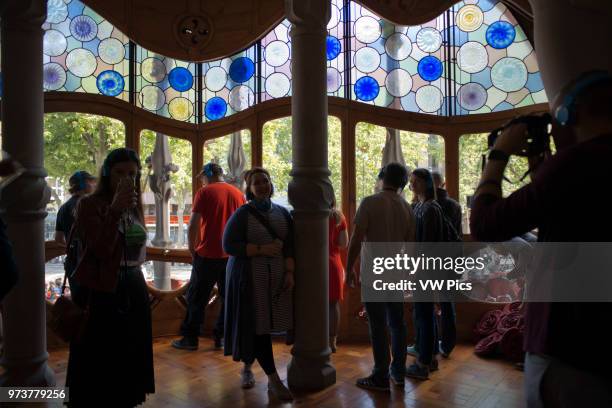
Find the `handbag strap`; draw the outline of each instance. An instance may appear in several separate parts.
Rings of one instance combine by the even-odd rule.
[[[268,232],[272,237],[273,239],[277,239],[283,241],[279,236],[267,219],[263,217],[263,215],[256,209],[251,205],[247,203],[247,208],[248,210],[260,223]]]

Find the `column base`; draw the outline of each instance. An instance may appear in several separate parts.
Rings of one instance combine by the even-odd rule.
[[[43,363],[32,366],[20,366],[6,367],[0,374],[0,387],[20,386],[33,387],[52,387],[56,386],[56,381],[54,373],[45,360]]]
[[[319,391],[336,383],[336,371],[329,360],[328,356],[321,358],[303,357],[294,355],[287,368],[287,381],[290,388],[294,390],[311,391]]]

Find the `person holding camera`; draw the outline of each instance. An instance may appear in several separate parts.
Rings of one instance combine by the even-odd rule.
[[[363,242],[413,242],[415,238],[415,219],[410,205],[400,194],[409,180],[406,167],[398,163],[388,163],[379,174],[379,179],[382,179],[382,190],[363,199],[354,218],[354,228],[349,244],[345,282],[352,288],[358,280],[355,265],[360,254]],[[390,391],[389,378],[396,386],[403,387],[406,370],[406,344],[407,330],[404,315],[404,302],[364,302],[368,318],[370,340],[372,344],[374,366],[371,375],[357,380],[356,385],[362,388],[383,391]],[[390,328],[392,361],[391,361],[386,327]]]
[[[560,149],[557,154],[542,161],[529,183],[506,198],[502,198],[501,181],[510,156],[517,155],[530,156],[531,164],[542,157],[542,149],[532,147],[538,144],[537,135],[543,132],[528,125],[533,121],[516,120],[504,129],[495,141],[474,198],[470,222],[472,234],[480,241],[505,241],[538,227],[538,242],[609,242],[612,224],[607,203],[603,200],[584,200],[577,204],[571,191],[578,189],[586,193],[602,190],[612,171],[612,74],[606,71],[592,71],[582,75],[564,88],[550,104],[554,118],[553,135],[576,139],[576,144]],[[597,329],[612,327],[612,304],[604,303],[535,302],[526,304],[524,346],[526,351],[525,366],[525,387],[528,407],[585,406],[612,406],[611,373],[612,355],[598,346]],[[546,275],[553,266],[554,259],[544,268],[533,272],[538,275]],[[572,279],[584,279],[582,275]]]
[[[66,385],[70,390],[69,407],[90,407],[94,398],[96,406],[113,406],[132,407],[144,402],[147,394],[155,393],[153,361],[151,314],[147,287],[141,268],[145,260],[147,235],[144,220],[140,187],[140,161],[135,151],[123,147],[110,152],[104,162],[96,191],[80,200],[77,207],[73,234],[77,236],[82,248],[74,276],[80,288],[78,297],[72,300],[88,312],[82,335],[71,343],[66,380]],[[106,392],[100,392],[101,383],[106,387]]]

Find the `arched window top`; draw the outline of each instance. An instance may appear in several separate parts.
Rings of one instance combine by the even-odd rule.
[[[501,111],[546,101],[534,50],[522,29],[505,5],[497,0],[466,0],[456,4],[435,19],[417,26],[400,26],[390,23],[358,4],[348,0],[333,0],[326,43],[328,95],[388,108],[420,113],[450,116]],[[159,55],[137,45],[95,12],[78,0],[48,0],[48,16],[45,24],[43,66],[44,89],[48,91],[84,92],[116,97],[162,116],[193,123],[218,120],[270,99],[291,96],[292,89],[290,24],[286,19],[250,47],[227,58],[201,63],[181,61]]]

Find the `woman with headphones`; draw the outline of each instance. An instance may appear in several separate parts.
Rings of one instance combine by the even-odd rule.
[[[154,381],[151,318],[148,293],[141,266],[145,260],[147,235],[144,222],[140,186],[140,175],[141,165],[137,153],[130,149],[120,148],[110,152],[104,162],[96,191],[80,200],[77,208],[74,231],[81,247],[74,278],[83,289],[75,303],[89,311],[89,315],[79,340],[71,342],[66,381],[66,386],[70,388],[70,407],[91,406],[93,397],[96,406],[110,406],[133,407],[144,402],[147,394],[154,393]],[[104,384],[104,392],[100,392],[100,384]]]

